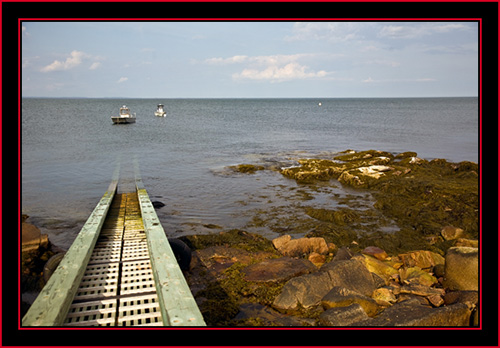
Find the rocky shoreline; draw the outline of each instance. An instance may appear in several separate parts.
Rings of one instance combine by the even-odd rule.
[[[319,207],[308,205],[300,206],[302,217],[290,216],[280,219],[281,226],[272,229],[281,235],[273,240],[240,229],[226,230],[219,226],[213,234],[180,237],[193,251],[191,265],[185,276],[206,321],[209,326],[432,326],[477,326],[479,321],[478,303],[479,171],[478,165],[471,162],[451,163],[440,159],[428,161],[420,158],[413,152],[398,154],[372,150],[358,152],[347,150],[328,159],[311,158],[298,160],[298,165],[282,168],[246,164],[230,167],[234,171],[250,176],[264,170],[274,170],[309,190],[320,190],[326,185],[341,185],[370,195],[374,201],[363,202],[363,194],[336,205]],[[43,263],[56,252],[38,236],[37,250],[23,250],[22,271],[22,289],[39,289],[43,284]],[[398,227],[396,231],[383,231],[389,221]],[[23,245],[25,239],[24,230],[33,228],[23,225]],[[303,238],[292,237],[297,231]]]
[[[283,176],[295,180],[298,184],[313,188],[320,184],[338,184],[371,193],[376,200],[371,208],[356,209],[356,202],[349,202],[351,206],[334,209],[303,207],[309,221],[302,224],[291,218],[284,231],[305,226],[305,238],[294,238],[286,234],[271,241],[257,235],[240,230],[225,231],[215,235],[186,236],[182,238],[194,251],[192,268],[186,276],[208,324],[226,326],[437,326],[478,326],[478,234],[478,193],[479,169],[477,164],[471,162],[451,163],[441,159],[426,161],[413,152],[397,154],[372,150],[357,152],[348,150],[330,159],[299,159],[298,165],[277,169]],[[243,164],[230,169],[251,175],[266,168],[260,165]],[[382,232],[380,221],[395,221],[399,229],[390,233]]]

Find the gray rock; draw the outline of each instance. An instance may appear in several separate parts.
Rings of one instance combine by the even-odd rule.
[[[276,298],[273,303],[273,307],[283,310],[293,310],[298,309],[299,305],[307,309],[318,305],[323,297],[330,291],[333,286],[331,278],[327,272],[318,272],[293,278],[286,283],[281,292]]]
[[[334,285],[335,286],[339,286],[359,292],[359,293],[367,296],[371,296],[376,287],[374,280],[372,275],[361,261],[354,259],[349,260],[329,262],[321,267],[321,271],[326,271],[330,276]]]
[[[365,320],[370,319],[366,313],[363,309],[360,304],[354,303],[346,307],[332,308],[328,309],[322,313],[319,318],[321,324],[325,326],[348,326],[355,323]]]
[[[375,283],[371,274],[359,260],[351,260],[330,262],[322,266],[320,272],[314,273],[293,278],[286,283],[281,292],[276,298],[273,304],[274,308],[285,310],[294,310],[301,306],[305,308],[311,308],[319,305],[321,300],[333,287],[338,286],[356,291],[365,296],[371,296],[375,288]]]

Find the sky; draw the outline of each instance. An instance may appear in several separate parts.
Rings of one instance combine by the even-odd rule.
[[[478,22],[436,22],[347,22],[343,21],[301,22],[282,21],[266,22],[124,22],[118,21],[42,22],[22,21],[21,26],[22,56],[22,97],[162,98],[261,98],[426,97],[478,96]]]

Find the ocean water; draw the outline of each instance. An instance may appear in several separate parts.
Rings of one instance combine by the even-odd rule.
[[[416,151],[422,159],[443,158],[454,162],[478,160],[479,114],[478,97],[462,98],[302,99],[63,99],[23,98],[21,118],[22,168],[22,210],[57,246],[68,248],[108,186],[115,166],[121,163],[120,190],[125,191],[132,187],[134,175],[134,161],[138,162],[144,183],[152,200],[159,200],[167,206],[156,210],[167,234],[171,236],[200,233],[218,233],[221,229],[241,228],[271,237],[275,235],[268,227],[251,224],[256,212],[291,205],[303,190],[294,182],[271,170],[260,171],[255,174],[242,174],[229,171],[228,166],[246,163],[275,167],[294,165],[299,157],[330,157],[335,153],[348,149],[361,150],[375,149],[392,152]],[[333,195],[360,194],[338,186],[316,190],[306,204],[328,206],[335,204],[328,196]],[[135,124],[113,125],[110,118],[124,103],[138,116]],[[156,103],[163,103],[168,113],[164,118],[154,117]]]

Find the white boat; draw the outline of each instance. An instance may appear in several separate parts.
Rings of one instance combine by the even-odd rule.
[[[157,109],[155,112],[155,116],[161,117],[165,117],[166,115],[166,111],[164,111],[163,107],[165,106],[162,104],[158,104]]]
[[[114,124],[120,124],[135,123],[136,121],[136,113],[132,114],[130,113],[130,109],[125,105],[123,105],[120,109],[119,116],[111,116],[111,118]]]

